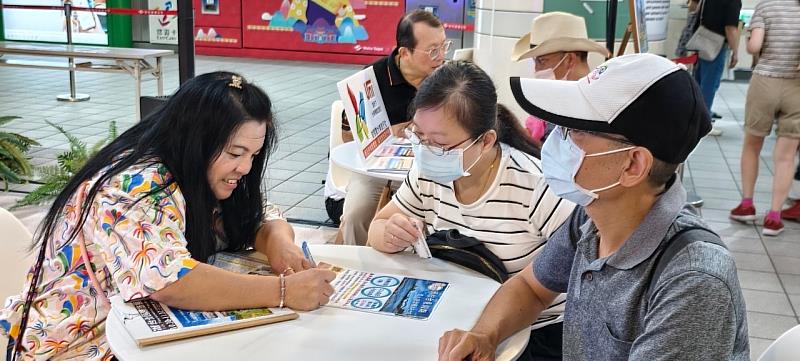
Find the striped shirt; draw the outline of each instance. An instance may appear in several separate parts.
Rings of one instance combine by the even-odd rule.
[[[750,22],[750,29],[763,28],[765,32],[765,37],[760,57],[754,71],[759,75],[776,78],[800,78],[800,71],[798,67],[800,63],[800,0],[763,0],[756,5],[755,10]]]
[[[452,183],[442,184],[422,177],[414,166],[393,198],[394,203],[408,216],[424,220],[430,233],[457,228],[461,234],[481,240],[487,248],[501,259],[510,275],[514,275],[531,263],[533,257],[541,250],[547,239],[569,216],[574,207],[573,203],[563,200],[552,193],[544,181],[539,160],[507,145],[501,144],[501,156],[498,172],[487,192],[472,204],[462,204],[457,200]],[[555,303],[543,313],[535,327],[561,321],[564,296],[559,296]]]

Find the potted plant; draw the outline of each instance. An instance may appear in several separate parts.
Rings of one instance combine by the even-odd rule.
[[[117,130],[115,121],[111,121],[109,125],[109,133],[107,137],[90,147],[73,135],[66,131],[60,126],[47,121],[49,125],[55,128],[68,139],[70,149],[58,155],[56,165],[48,165],[37,168],[41,176],[41,185],[16,203],[13,208],[31,205],[41,204],[54,198],[61,192],[76,172],[81,169],[88,160],[102,147],[109,142],[117,137]]]
[[[31,176],[33,169],[28,158],[26,156],[26,152],[34,145],[40,145],[36,141],[21,135],[15,133],[0,131],[0,180],[4,185],[4,190],[8,190],[9,183],[21,183],[27,180],[25,178]],[[0,116],[0,130],[5,124],[20,117],[14,116]]]

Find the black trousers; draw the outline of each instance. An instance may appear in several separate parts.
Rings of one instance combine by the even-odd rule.
[[[532,331],[529,342],[526,348],[518,359],[518,361],[562,361],[563,322],[555,323]]]

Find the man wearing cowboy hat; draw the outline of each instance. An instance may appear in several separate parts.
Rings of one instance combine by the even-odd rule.
[[[539,78],[563,80],[577,80],[588,74],[590,70],[587,60],[589,52],[596,52],[608,58],[608,52],[604,47],[588,38],[585,20],[581,17],[563,12],[551,12],[537,16],[532,22],[531,30],[516,42],[512,55],[512,61],[520,61],[527,58],[532,58],[534,62],[534,78]]]
[[[609,54],[606,48],[588,38],[587,31],[584,18],[564,12],[551,12],[537,16],[533,19],[530,32],[521,37],[516,43],[511,57],[512,61],[520,61],[532,57],[534,68],[534,78],[576,81],[585,76],[591,71],[587,61],[589,52],[598,53],[607,58]],[[544,127],[544,132],[541,136],[542,141],[548,136],[554,127],[552,123],[545,122]],[[543,122],[543,120],[531,115],[526,123],[526,127],[531,122]]]

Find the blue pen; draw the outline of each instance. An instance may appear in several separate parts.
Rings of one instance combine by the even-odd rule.
[[[316,267],[317,265],[311,254],[308,245],[307,241],[303,241],[301,247],[303,252],[306,259],[311,263],[312,267]]]

